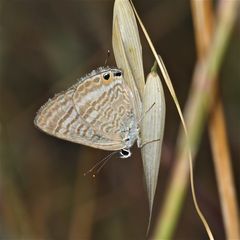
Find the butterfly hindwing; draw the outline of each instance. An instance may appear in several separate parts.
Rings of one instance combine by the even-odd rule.
[[[35,125],[45,132],[49,134],[66,140],[101,149],[108,150],[117,150],[122,148],[121,141],[113,141],[104,137],[100,134],[81,118],[81,117],[75,109],[74,104],[72,99],[75,89],[71,88],[65,92],[57,95],[52,99],[49,100],[39,111],[35,119]]]

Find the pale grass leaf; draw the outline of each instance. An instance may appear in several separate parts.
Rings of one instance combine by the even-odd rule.
[[[213,240],[214,238],[210,228],[199,206],[197,201],[195,192],[193,174],[192,157],[189,139],[188,131],[186,125],[181,108],[170,78],[165,66],[161,58],[157,53],[153,44],[148,34],[146,29],[143,24],[131,0],[129,0],[131,3],[132,8],[144,34],[146,39],[160,69],[166,84],[168,88],[176,106],[179,116],[181,120],[185,136],[186,136],[187,147],[187,151],[189,163],[190,171],[190,179],[191,189],[194,205],[198,215],[202,222],[208,235],[209,239]]]
[[[142,48],[141,44],[137,25],[134,13],[132,9],[131,5],[128,0],[116,0],[114,5],[113,20],[113,49],[116,62],[118,67],[123,69],[125,73],[125,60],[127,59],[129,66],[128,66],[131,72],[141,98],[142,98],[144,86],[145,85],[142,55]],[[126,59],[123,58],[124,53],[126,55]],[[121,48],[117,45],[121,44],[122,46]],[[132,83],[129,83],[130,87],[131,87]],[[126,79],[127,83],[130,80]]]
[[[156,72],[152,71],[148,76],[144,91],[143,100],[143,116],[141,128],[141,133],[142,147],[141,151],[146,182],[150,213],[149,218],[148,230],[149,230],[151,219],[154,199],[158,178],[160,163],[162,145],[163,137],[165,122],[165,99],[163,90],[160,78]]]

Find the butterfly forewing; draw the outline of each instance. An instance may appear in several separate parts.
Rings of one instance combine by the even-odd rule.
[[[89,79],[78,86],[73,96],[73,100],[77,111],[82,118],[105,136],[109,137],[116,140],[122,140],[122,128],[127,120],[133,112],[131,97],[132,97],[128,88],[122,77],[123,76],[113,77],[114,70],[110,71],[107,71],[95,76],[91,79]],[[108,80],[104,80],[103,75],[109,72],[110,76]]]

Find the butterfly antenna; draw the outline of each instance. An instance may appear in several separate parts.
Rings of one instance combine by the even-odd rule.
[[[101,166],[100,164],[96,170],[97,175],[106,164],[110,159],[112,157],[110,157],[106,159],[105,160],[102,164]]]
[[[108,60],[110,56],[110,50],[108,50],[107,53],[107,55],[104,65],[106,67]]]
[[[95,173],[99,173],[100,171],[105,165],[112,156],[118,152],[116,151],[114,152],[113,152],[108,155],[98,162],[90,169],[86,172],[84,173],[84,177],[85,176],[90,173],[94,171]],[[91,176],[95,177],[96,175],[94,174]]]
[[[140,119],[139,119],[138,123],[140,123],[144,118],[148,112],[152,109],[155,104],[155,102],[154,102],[147,111],[146,110]]]

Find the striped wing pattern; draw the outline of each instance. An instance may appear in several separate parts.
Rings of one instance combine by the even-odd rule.
[[[107,71],[104,69],[93,76],[89,76],[81,80],[68,90],[57,95],[46,103],[39,111],[35,119],[35,125],[48,134],[70,141],[97,148],[107,150],[119,150],[125,147],[124,139],[128,134],[125,130],[126,125],[131,121],[133,113],[132,100],[132,95],[122,77],[114,77],[110,70],[111,77],[106,81],[103,77],[103,72]]]

